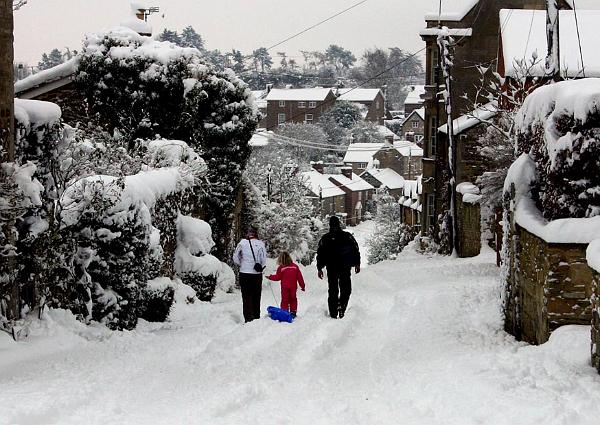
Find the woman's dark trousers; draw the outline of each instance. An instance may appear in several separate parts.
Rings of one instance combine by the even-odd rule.
[[[243,311],[245,322],[249,322],[255,319],[260,319],[260,307],[262,283],[262,274],[254,274],[240,273],[239,278],[243,303]]]

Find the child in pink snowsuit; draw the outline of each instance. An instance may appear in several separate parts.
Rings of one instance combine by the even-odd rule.
[[[305,284],[302,273],[297,265],[292,260],[291,256],[286,252],[282,252],[279,256],[277,261],[278,265],[277,273],[266,277],[272,281],[281,281],[281,308],[290,312],[293,317],[296,317],[297,307],[297,286],[299,285],[302,291],[305,291]]]

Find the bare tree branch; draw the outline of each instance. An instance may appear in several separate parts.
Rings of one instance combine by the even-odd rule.
[[[13,0],[13,11],[19,10],[22,7],[27,4],[28,0]]]

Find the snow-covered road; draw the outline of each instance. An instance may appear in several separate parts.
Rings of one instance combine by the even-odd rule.
[[[556,332],[549,343],[538,348],[515,342],[502,329],[497,273],[492,254],[464,260],[423,256],[407,251],[399,260],[370,266],[354,279],[354,291],[344,320],[330,320],[326,314],[326,283],[315,278],[315,268],[306,268],[307,292],[299,295],[299,319],[293,324],[279,324],[267,318],[243,325],[240,295],[223,293],[213,304],[198,304],[177,309],[170,323],[141,325],[133,332],[111,333],[99,327],[84,327],[59,310],[53,312],[32,330],[30,338],[17,344],[0,334],[0,424],[312,424],[520,424],[598,424],[600,419],[600,378],[589,365],[589,327],[567,327]],[[263,310],[274,301],[265,284]]]

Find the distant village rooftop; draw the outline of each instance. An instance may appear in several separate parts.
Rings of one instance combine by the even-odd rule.
[[[286,101],[324,101],[332,91],[330,88],[299,88],[297,89],[271,89],[266,98],[267,101],[277,101],[281,100]]]
[[[338,90],[338,99],[343,101],[354,102],[369,102],[374,101],[377,96],[381,91],[380,89],[366,88],[360,88],[356,89],[348,88],[343,88]]]

